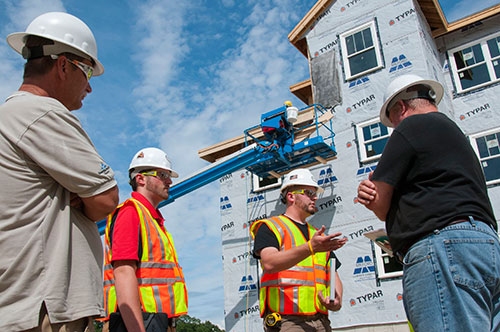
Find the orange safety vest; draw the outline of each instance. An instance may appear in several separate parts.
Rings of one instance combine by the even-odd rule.
[[[328,310],[319,300],[318,293],[322,292],[325,297],[329,296],[330,292],[329,282],[330,278],[329,253],[319,252],[308,257],[289,269],[274,273],[268,273],[264,270],[261,277],[260,300],[260,313],[262,318],[266,311],[275,312],[285,315],[313,315],[319,312],[328,315]],[[266,224],[275,235],[278,240],[281,250],[285,251],[308,242],[294,222],[283,216],[259,220],[253,223],[250,230],[254,239],[261,224]],[[308,225],[310,239],[317,230],[312,225]]]
[[[119,210],[122,206],[133,204],[138,214],[140,222],[139,250],[140,260],[137,267],[136,274],[139,286],[139,293],[142,310],[146,312],[164,312],[170,317],[177,317],[187,313],[188,301],[187,290],[182,270],[178,262],[173,240],[169,232],[158,224],[149,211],[144,205],[134,198],[130,198],[123,203],[119,205],[113,213],[108,216],[105,232],[104,299],[104,304],[107,319],[111,313],[116,312],[118,307],[117,302],[114,276],[112,263],[112,236],[110,232]]]

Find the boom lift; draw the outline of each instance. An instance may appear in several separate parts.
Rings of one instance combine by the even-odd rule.
[[[333,115],[331,111],[318,104],[311,105],[299,110],[287,101],[283,106],[261,115],[261,124],[244,130],[244,135],[236,140],[241,142],[235,145],[237,150],[229,155],[216,160],[211,164],[172,186],[169,191],[169,198],[159,204],[159,208],[164,206],[184,195],[216,180],[225,175],[244,168],[254,174],[262,178],[279,178],[290,170],[299,167],[304,167],[319,163],[324,163],[337,155],[333,139],[335,135],[332,129],[332,121]],[[106,220],[101,220],[98,224],[100,235],[104,234]],[[215,157],[205,155],[205,159],[210,160]]]

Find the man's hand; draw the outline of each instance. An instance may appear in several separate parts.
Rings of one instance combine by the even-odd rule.
[[[323,224],[322,227],[314,233],[313,237],[310,240],[311,248],[313,249],[314,253],[319,252],[326,252],[339,249],[347,242],[347,237],[339,237],[343,234],[339,232],[328,235],[324,234],[326,228]]]
[[[335,294],[335,298],[336,299],[332,300],[328,297],[324,297],[322,292],[319,292],[318,296],[320,301],[328,310],[333,311],[338,311],[342,308],[342,303],[341,298],[337,292]]]
[[[358,202],[368,207],[373,200],[375,200],[377,193],[375,184],[371,181],[371,177],[373,173],[372,171],[369,175],[368,179],[363,180],[359,185],[358,188],[358,197],[357,195]]]
[[[70,193],[70,206],[76,209],[81,210],[83,209],[83,202],[81,198],[76,194],[74,193]]]
[[[374,212],[377,217],[382,221],[385,221],[391,205],[392,197],[394,191],[394,187],[382,181],[372,181],[373,172],[370,172],[368,179],[362,180],[358,187],[358,194],[357,199],[359,203],[360,203],[370,210]]]
[[[340,233],[334,233],[330,235],[324,235],[326,228],[323,224],[322,228],[315,232],[309,243],[294,247],[288,250],[279,250],[274,247],[265,247],[260,252],[262,268],[268,273],[273,273],[285,270],[290,268],[311,255],[310,248],[315,252],[327,252],[341,248],[347,241],[347,237],[341,238],[335,238],[343,235]]]

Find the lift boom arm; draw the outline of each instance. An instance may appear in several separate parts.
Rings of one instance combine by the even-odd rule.
[[[220,178],[225,175],[244,168],[256,175],[264,178],[269,177],[278,177],[290,170],[297,167],[303,167],[319,162],[323,163],[337,155],[333,141],[334,134],[331,125],[332,113],[319,105],[309,106],[301,111],[309,110],[313,107],[313,116],[311,120],[295,123],[289,122],[286,111],[290,105],[286,105],[275,110],[262,115],[260,128],[261,127],[265,137],[258,138],[250,133],[258,126],[245,130],[245,147],[211,164],[172,186],[169,191],[169,198],[159,204],[160,208],[187,194]],[[99,234],[104,234],[106,224],[106,220],[98,221]],[[319,126],[325,126],[327,135],[320,136]]]

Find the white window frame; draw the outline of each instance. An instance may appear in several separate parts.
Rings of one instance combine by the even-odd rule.
[[[377,272],[377,275],[378,279],[385,279],[401,277],[403,276],[403,267],[401,264],[401,268],[399,271],[389,272],[385,272],[385,261],[389,260],[390,259],[395,260],[395,257],[390,257],[390,255],[382,250],[379,246],[375,245],[372,242],[372,245],[374,249]]]
[[[375,124],[379,123],[383,126],[381,123],[379,117],[371,119],[355,125],[357,135],[360,160],[361,164],[366,164],[377,160],[381,158],[381,153],[372,156],[368,156],[366,152],[366,146],[371,143],[390,136],[392,134],[393,128],[387,127],[388,133],[386,136],[380,136],[374,139],[369,140],[365,141],[363,133],[363,128]]]
[[[282,179],[280,178],[275,178],[277,181],[274,183],[266,185],[262,185],[261,182],[263,179],[257,175],[256,175],[252,173],[252,186],[253,192],[260,192],[268,190],[275,188],[280,187],[282,183]]]
[[[500,158],[500,154],[483,158],[482,159],[479,153],[479,149],[477,143],[477,139],[488,135],[500,133],[500,127],[495,128],[469,135],[471,145],[477,156],[482,166],[490,160],[493,159]],[[488,186],[491,185],[499,184],[500,182],[500,178],[485,181]],[[499,140],[495,143],[500,144]]]
[[[383,67],[382,57],[379,38],[377,32],[375,21],[371,21],[360,26],[343,33],[339,35],[341,46],[342,52],[342,60],[344,65],[346,80],[352,80],[377,70]],[[370,49],[375,49],[376,63],[378,64],[374,67],[366,70],[362,72],[356,74],[352,74],[351,65],[350,67],[349,59],[353,56],[358,55],[363,52],[365,52]],[[373,43],[373,46],[363,49],[363,50],[349,55],[347,51],[347,46],[346,39],[356,33],[370,28],[370,31]]]
[[[448,60],[454,80],[457,93],[462,93],[474,90],[494,83],[500,81],[500,77],[496,79],[495,66],[500,66],[500,55],[496,57],[491,56],[488,46],[487,41],[500,37],[500,33],[496,33],[471,42],[449,50],[448,53]],[[490,76],[490,80],[486,82],[467,88],[463,89],[460,79],[460,74],[468,69],[475,67],[486,64],[486,67]],[[479,43],[484,57],[484,61],[465,67],[459,71],[455,59],[454,55],[456,52],[460,52],[470,47],[478,45]]]

